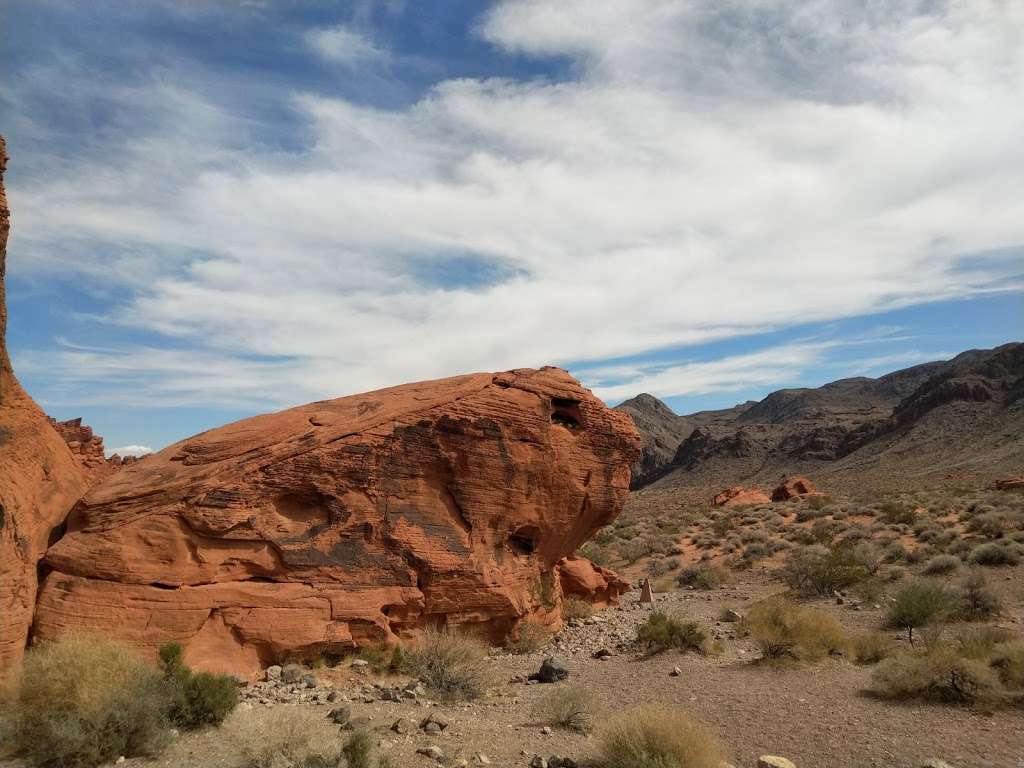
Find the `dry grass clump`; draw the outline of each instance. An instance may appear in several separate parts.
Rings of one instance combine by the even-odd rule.
[[[169,691],[158,671],[147,665],[131,650],[119,644],[97,638],[80,638],[48,643],[30,650],[13,681],[5,716],[5,730],[15,751],[32,764],[76,768],[86,768],[113,760],[122,755],[131,756],[156,754],[164,745],[168,734]]]
[[[518,626],[514,634],[506,643],[506,648],[516,654],[527,654],[539,651],[549,643],[552,637],[552,631],[547,627],[534,621],[523,621]]]
[[[244,768],[332,768],[343,765],[343,744],[334,730],[328,727],[322,713],[301,707],[276,707],[272,709],[238,710],[225,722],[224,733],[242,755]]]
[[[576,619],[585,619],[591,617],[594,613],[594,607],[589,603],[579,598],[574,597],[570,597],[563,600],[562,605],[562,615],[565,620]]]
[[[957,591],[958,602],[955,611],[955,618],[964,621],[976,621],[988,619],[998,616],[1002,610],[1001,602],[998,596],[988,585],[983,573],[971,573],[959,583]]]
[[[557,687],[537,702],[532,713],[537,723],[585,734],[592,732],[597,715],[593,694],[580,687]]]
[[[425,631],[419,640],[408,652],[408,669],[419,678],[435,697],[444,701],[470,700],[480,697],[485,691],[489,682],[485,662],[488,647],[480,639],[445,628]]]
[[[989,657],[989,665],[996,673],[1006,688],[1013,690],[1024,689],[1024,641],[1000,643],[994,647]]]
[[[653,708],[641,708],[625,712],[611,719],[599,734],[597,764],[606,768],[718,768],[725,760],[725,750],[715,734],[707,727],[684,713]]]
[[[638,629],[637,640],[651,653],[658,653],[671,648],[705,654],[708,650],[708,638],[706,633],[697,622],[687,620],[655,610]]]
[[[841,624],[833,617],[821,611],[800,606],[782,598],[776,597],[759,602],[752,607],[742,622],[742,629],[757,642],[764,658],[770,660],[790,659],[812,661],[843,650],[847,642]]]
[[[850,637],[850,646],[854,660],[860,664],[874,664],[892,656],[896,651],[896,644],[889,635],[881,632],[869,632]]]

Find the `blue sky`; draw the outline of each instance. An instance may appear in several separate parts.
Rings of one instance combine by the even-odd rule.
[[[813,386],[848,375],[870,375],[1022,338],[1024,273],[1024,10],[994,1],[853,4],[838,0],[691,1],[509,0],[498,2],[81,3],[13,0],[0,7],[0,125],[12,157],[7,179],[14,220],[8,265],[9,343],[20,378],[53,416],[84,416],[113,448],[135,444],[157,448],[206,428],[261,411],[422,378],[544,364],[565,365],[610,403],[649,390],[682,412],[726,406],[787,386]]]

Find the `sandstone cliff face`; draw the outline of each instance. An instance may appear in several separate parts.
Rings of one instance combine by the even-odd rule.
[[[547,368],[495,374],[474,374],[316,403],[235,423],[191,438],[112,475],[87,494],[68,521],[68,533],[50,549],[45,562],[52,569],[41,591],[35,628],[39,640],[81,630],[112,634],[151,651],[167,640],[182,642],[190,665],[250,675],[269,662],[380,639],[400,638],[425,625],[470,624],[499,641],[525,618],[557,624],[562,585],[611,601],[621,587],[612,576],[573,565],[558,570],[558,562],[616,516],[627,498],[631,464],[639,453],[639,437],[628,417],[607,408],[561,369]]]
[[[2,182],[7,160],[4,140],[0,136],[0,677],[21,657],[32,620],[37,588],[37,564],[70,509],[86,489],[88,476],[36,403],[24,392],[14,375],[4,341],[7,317],[4,286],[7,240],[10,227],[9,212]]]

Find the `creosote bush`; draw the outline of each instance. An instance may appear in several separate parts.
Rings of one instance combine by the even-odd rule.
[[[169,729],[168,715],[171,704],[168,688],[156,669],[146,664],[130,649],[117,643],[97,638],[78,638],[49,643],[30,649],[14,678],[9,705],[4,707],[5,730],[15,751],[33,765],[88,768],[126,756],[153,755],[165,745]]]
[[[943,621],[952,613],[956,605],[956,595],[951,590],[933,581],[919,580],[907,584],[896,593],[888,615],[888,622],[892,627],[907,629],[909,641],[913,644],[913,630],[925,626],[930,623]]]
[[[879,697],[891,699],[913,699],[952,704],[970,704],[978,702],[995,702],[1003,696],[998,675],[982,661],[964,658],[948,647],[941,647],[929,653],[921,655],[905,654],[885,660],[876,667],[872,679],[872,689]]]
[[[704,654],[708,651],[708,638],[706,633],[697,622],[687,620],[655,610],[638,629],[637,641],[645,646],[650,653],[657,653],[670,649],[676,649]]]
[[[959,569],[961,565],[961,560],[957,557],[953,555],[937,555],[926,562],[923,570],[923,574],[932,576],[949,574]]]
[[[829,548],[815,545],[802,548],[793,553],[780,575],[789,587],[798,595],[806,597],[832,595],[835,591],[848,588],[869,577],[869,568],[853,547],[841,545]]]
[[[741,624],[742,630],[756,641],[765,659],[771,660],[790,659],[813,661],[830,654],[842,652],[846,643],[842,626],[835,618],[821,611],[800,606],[776,596],[753,605]]]
[[[725,568],[717,565],[703,564],[698,566],[684,568],[677,576],[676,581],[679,586],[691,586],[697,589],[708,590],[716,589],[729,581],[729,575]]]
[[[193,729],[205,725],[219,725],[235,707],[238,702],[237,684],[231,677],[203,672],[194,672],[185,665],[182,658],[182,646],[177,643],[166,643],[159,648],[159,658],[172,701],[170,716],[175,725],[185,729]]]
[[[977,621],[993,618],[999,615],[1002,609],[1001,602],[996,594],[988,585],[983,573],[971,573],[960,582],[957,593],[958,599],[955,611],[955,617],[963,621]]]
[[[850,646],[854,660],[860,664],[874,664],[892,656],[896,650],[896,644],[889,635],[881,632],[869,632],[850,637]]]
[[[718,768],[726,759],[725,750],[716,736],[709,728],[682,712],[650,708],[642,708],[625,712],[611,719],[599,734],[597,764],[605,768]]]
[[[457,633],[450,629],[432,629],[424,632],[419,641],[408,650],[408,668],[411,673],[419,677],[435,697],[444,701],[471,700],[479,697],[485,692],[488,681],[485,665],[487,645],[476,637]]]
[[[533,714],[537,723],[555,728],[560,728],[586,734],[593,730],[596,714],[593,695],[582,687],[556,687],[538,701],[534,708]]]
[[[1015,545],[990,542],[978,546],[971,552],[970,559],[972,563],[985,566],[1002,566],[1017,565],[1021,559]]]

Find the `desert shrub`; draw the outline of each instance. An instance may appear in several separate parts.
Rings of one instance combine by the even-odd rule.
[[[894,627],[907,629],[909,641],[913,642],[913,630],[924,626],[931,622],[943,620],[955,609],[956,595],[941,585],[931,581],[920,580],[909,583],[897,592],[888,615],[888,623]]]
[[[597,565],[606,566],[611,563],[612,557],[607,547],[603,546],[606,542],[602,541],[601,543],[588,542],[579,549],[581,555]]]
[[[883,521],[891,525],[913,525],[917,518],[917,512],[913,507],[900,502],[889,501],[882,504],[880,511],[880,516]]]
[[[972,517],[968,520],[966,526],[967,530],[981,535],[989,539],[996,539],[1002,537],[1008,525],[1008,520],[1005,515],[997,512],[989,512]]]
[[[960,567],[961,563],[960,559],[953,555],[946,554],[933,557],[926,563],[923,569],[923,573],[927,575],[942,575],[950,573],[956,570]]]
[[[1017,565],[1020,561],[1020,556],[1012,546],[989,542],[975,547],[970,556],[970,562],[985,566],[1000,566]]]
[[[697,622],[685,620],[659,611],[653,611],[638,629],[637,641],[646,646],[649,652],[656,653],[672,648],[685,651],[690,650],[703,654],[707,652],[708,646],[707,635]]]
[[[276,707],[272,709],[238,710],[225,722],[224,733],[242,755],[245,768],[336,768],[343,764],[342,744],[334,730],[326,727],[323,714],[314,710],[300,707]]]
[[[834,501],[832,497],[824,494],[820,495],[814,495],[807,497],[806,502],[808,507],[817,511],[820,511],[831,505]]]
[[[591,604],[579,598],[570,597],[563,600],[562,607],[562,615],[564,619],[583,619],[591,617],[594,613],[594,609]]]
[[[942,703],[965,704],[998,699],[1001,693],[1000,682],[996,673],[982,662],[961,657],[949,648],[939,648],[933,652],[922,655],[905,654],[885,660],[876,667],[872,679],[872,689],[879,697],[891,699],[917,699]]]
[[[372,742],[368,732],[360,729],[352,732],[342,749],[342,754],[345,759],[346,768],[371,768]]]
[[[861,664],[875,664],[893,655],[897,646],[889,635],[879,632],[869,632],[853,636],[850,640],[850,644],[854,660]]]
[[[487,676],[484,664],[487,648],[481,640],[446,629],[425,631],[420,639],[408,652],[408,669],[421,680],[435,697],[444,701],[469,700],[477,698],[484,693],[487,686]]]
[[[845,637],[840,623],[833,617],[821,611],[800,606],[776,596],[753,605],[742,623],[742,628],[758,645],[764,658],[772,660],[787,658],[803,660],[816,660],[828,654],[841,651],[845,644]]]
[[[843,546],[830,548],[819,546],[809,546],[792,553],[787,564],[780,572],[780,576],[793,591],[800,596],[829,595],[836,591],[849,587],[866,578],[869,572],[852,548]]]
[[[725,751],[715,734],[704,725],[682,712],[648,708],[641,708],[625,712],[611,719],[599,734],[597,764],[605,768],[718,768],[725,760]]]
[[[716,589],[729,581],[729,573],[719,565],[703,564],[695,567],[688,567],[681,570],[676,579],[677,584],[681,586],[691,586],[697,589],[708,590]]]
[[[983,573],[971,573],[960,582],[957,592],[957,604],[955,610],[955,618],[964,621],[975,621],[988,619],[999,615],[1002,607],[998,595],[989,587]]]
[[[996,646],[1009,641],[1012,637],[1012,633],[1007,630],[993,626],[983,626],[972,628],[960,634],[957,640],[957,650],[960,655],[966,658],[980,660],[988,659]]]
[[[1024,641],[1001,643],[993,648],[989,658],[989,665],[996,673],[1004,685],[1010,689],[1024,689]]]
[[[518,626],[512,639],[506,643],[506,648],[516,654],[527,654],[537,652],[550,642],[552,635],[551,630],[544,625],[531,621],[523,621]]]
[[[533,710],[533,716],[539,724],[565,729],[584,734],[590,733],[593,729],[596,715],[593,694],[582,687],[559,687],[552,690],[538,701]]]
[[[159,656],[165,679],[169,688],[172,702],[170,716],[176,726],[186,729],[193,729],[205,725],[219,725],[238,704],[238,686],[231,677],[203,672],[194,672],[185,665],[182,658],[182,647],[177,643],[166,643],[159,648]]]
[[[131,650],[119,644],[97,638],[78,638],[49,643],[31,649],[14,677],[5,728],[13,748],[31,764],[72,768],[89,768],[119,757],[156,754],[164,745],[168,734],[170,701],[167,687],[158,671],[147,665]]]

